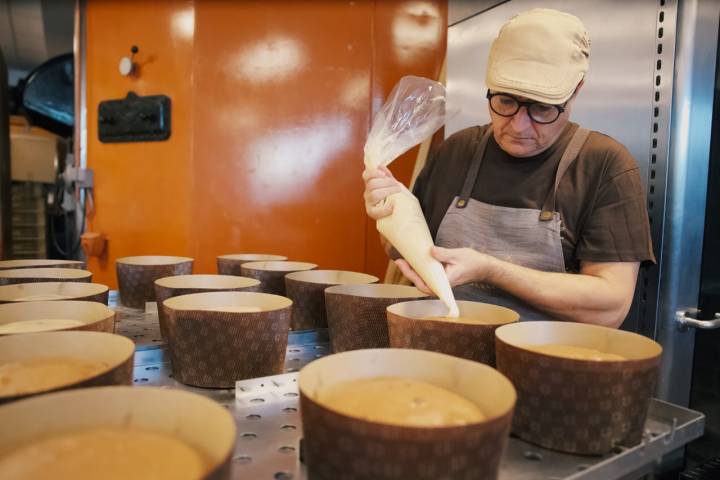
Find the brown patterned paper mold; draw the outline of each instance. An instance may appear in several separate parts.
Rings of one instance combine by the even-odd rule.
[[[279,374],[283,372],[287,345],[292,303],[288,298],[269,294],[253,292],[210,292],[173,297],[164,301],[167,339],[171,355],[174,378],[183,383],[194,386],[220,388],[232,388],[237,380]]]
[[[506,445],[516,396],[514,388],[508,379],[488,366],[444,354],[417,350],[388,348],[349,351],[318,359],[301,369],[298,382],[304,437],[304,458],[310,478],[320,480],[382,480],[386,479],[481,480],[496,480],[502,455]],[[399,423],[381,423],[342,413],[333,404],[323,403],[325,389],[348,381],[389,377],[429,383],[474,404],[486,418],[463,425],[410,426]],[[388,398],[377,397],[378,406]]]
[[[616,446],[633,446],[641,441],[649,404],[655,388],[662,349],[656,342],[637,334],[598,326],[564,322],[537,321],[504,326],[496,330],[497,367],[513,382],[518,392],[518,404],[513,422],[513,432],[523,439],[546,448],[577,454],[600,455],[609,452]],[[617,356],[615,360],[593,360],[570,358],[564,353],[541,353],[533,349],[543,346],[552,348],[559,346],[579,347]]]
[[[293,301],[292,324],[292,330],[303,330],[328,327],[324,292],[326,288],[337,285],[360,284],[373,284],[379,281],[378,277],[356,272],[333,270],[315,270],[303,272],[294,272],[285,276],[285,284],[288,298]]]
[[[193,259],[186,257],[164,256],[135,256],[116,259],[116,267],[121,304],[127,307],[144,309],[146,302],[155,302],[154,280],[168,276],[192,274]]]
[[[39,396],[0,407],[0,458],[6,459],[21,445],[28,445],[60,435],[82,431],[91,432],[96,429],[121,429],[126,432],[135,430],[167,436],[182,442],[204,460],[204,473],[196,477],[206,480],[226,480],[230,478],[230,461],[236,438],[236,428],[232,417],[222,405],[201,395],[174,389],[170,390],[150,387],[137,388],[122,386],[110,386],[60,392]],[[168,459],[165,451],[152,452],[149,461],[145,456],[144,465],[134,465],[138,472],[148,470],[168,472],[168,461],[177,463],[178,457]],[[107,463],[99,462],[84,467],[87,478],[104,478],[105,471],[89,470]],[[113,464],[124,462],[127,467],[128,458],[124,457]],[[104,448],[95,454],[106,453]]]
[[[55,391],[93,386],[124,385],[132,385],[133,362],[135,346],[133,342],[123,336],[100,332],[82,331],[58,331],[54,332],[33,333],[0,337],[0,363],[4,368],[0,375],[3,381],[0,385],[0,404]]]
[[[19,302],[0,305],[0,336],[5,335],[54,331],[96,331],[110,333],[114,333],[115,312],[104,305],[97,302],[83,301],[36,301],[34,302]]]
[[[317,268],[316,264],[306,262],[284,261],[263,261],[244,263],[241,267],[241,272],[242,276],[257,279],[261,281],[260,291],[266,293],[274,294],[284,296],[286,295],[285,279],[284,278],[286,274],[299,271],[313,270]]]
[[[267,254],[254,254],[248,253],[246,254],[233,254],[221,255],[216,258],[218,273],[226,275],[235,275],[242,276],[241,267],[244,263],[267,261],[283,261],[287,260],[287,257],[281,255]]]
[[[24,283],[49,282],[86,282],[88,283],[92,281],[92,272],[85,270],[74,268],[22,268],[20,269],[12,269],[0,270],[0,285],[6,285]]]
[[[109,293],[109,288],[105,285],[94,283],[68,282],[43,282],[35,283],[19,284],[0,286],[0,304],[16,302],[52,301],[59,300],[80,300],[98,302],[107,305]]]
[[[393,304],[411,299],[424,298],[428,296],[414,287],[408,286],[388,284],[358,284],[356,285],[337,285],[325,289],[325,301],[328,327],[332,350],[336,352],[366,348],[386,348],[390,346],[388,331],[386,308]]]
[[[519,315],[514,311],[504,307],[484,303],[468,301],[457,301],[461,317],[454,319],[449,319],[443,316],[447,313],[447,308],[440,300],[418,300],[394,304],[387,308],[387,317],[390,345],[397,348],[411,348],[438,352],[484,363],[491,366],[495,366],[495,339],[494,332],[499,326],[519,321]]]
[[[181,275],[166,277],[159,279],[154,282],[155,293],[158,309],[159,323],[162,337],[167,338],[165,319],[166,317],[163,306],[163,302],[169,298],[177,296],[198,293],[217,291],[258,291],[260,283],[260,281],[255,279],[229,275],[207,275],[198,274],[194,275]]]
[[[0,261],[0,270],[36,268],[69,268],[84,269],[85,265],[83,261],[69,260],[37,259],[26,259],[24,260],[8,260]]]

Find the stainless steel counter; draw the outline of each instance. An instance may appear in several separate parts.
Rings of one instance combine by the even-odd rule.
[[[222,404],[234,415],[238,429],[238,437],[233,458],[232,479],[307,480],[304,466],[299,460],[299,444],[303,433],[298,405],[297,370],[314,359],[329,353],[327,331],[290,332],[285,374],[237,382],[236,389],[205,389],[186,386],[174,380],[164,344],[160,338],[157,313],[150,308],[147,312],[116,306],[116,293],[112,292],[110,305],[118,312],[117,332],[135,341],[136,345],[134,380],[136,385],[183,389],[207,396]],[[622,480],[633,479],[651,471],[654,465],[666,454],[701,436],[704,429],[704,414],[654,399],[652,403],[643,442],[633,448],[621,449],[602,457],[591,457],[571,455],[544,449],[515,438],[510,438],[499,476],[500,480]]]

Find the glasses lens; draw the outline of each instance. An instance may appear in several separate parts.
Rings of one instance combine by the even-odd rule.
[[[540,103],[534,103],[528,107],[528,113],[532,119],[538,123],[551,123],[555,121],[559,116],[560,112],[557,106]]]
[[[511,116],[518,112],[519,107],[518,102],[512,97],[500,94],[492,96],[490,100],[490,105],[493,111],[499,115],[504,116]]]

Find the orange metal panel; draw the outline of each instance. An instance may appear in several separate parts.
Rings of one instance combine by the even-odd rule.
[[[189,235],[191,227],[191,196],[188,188],[191,183],[192,98],[191,77],[193,45],[192,30],[186,30],[188,15],[192,19],[193,5],[192,1],[164,0],[157,2],[133,1],[116,2],[94,1],[87,2],[87,80],[88,166],[95,171],[95,214],[89,223],[92,230],[105,233],[108,237],[108,252],[101,260],[91,259],[88,266],[95,274],[95,281],[116,287],[114,259],[128,255],[152,254],[185,255],[189,253]],[[172,98],[172,135],[166,142],[119,143],[104,144],[99,142],[97,130],[97,110],[99,102],[106,99],[122,98],[131,90],[141,95],[166,94]],[[123,78],[117,69],[120,58],[130,54],[131,45],[137,45],[140,49],[135,58],[139,65],[139,76]]]
[[[368,125],[371,48],[372,2],[228,2],[222,1],[198,2],[196,40],[195,85],[194,187],[196,200],[193,205],[196,220],[194,242],[202,269],[211,268],[215,254],[236,251],[259,251],[283,254],[293,259],[312,261],[324,268],[364,270],[364,213],[362,201],[362,148]]]
[[[89,261],[98,281],[115,286],[114,259],[121,256],[155,253],[193,256],[196,260],[195,272],[213,272],[216,254],[260,250],[318,263],[321,267],[384,272],[385,262],[373,225],[367,223],[362,200],[362,150],[371,116],[398,79],[408,73],[436,77],[444,55],[446,15],[445,2],[370,1],[250,2],[164,0],[160,2],[87,2],[87,29],[88,165],[96,171],[96,212],[89,226],[109,237],[109,253],[100,261]],[[172,137],[166,142],[103,144],[97,140],[97,106],[100,100],[123,97],[130,89],[139,94],[167,93],[172,99]],[[139,46],[140,74],[132,78],[121,77],[116,66],[134,43]],[[407,182],[416,154],[411,152],[393,164],[393,170]]]

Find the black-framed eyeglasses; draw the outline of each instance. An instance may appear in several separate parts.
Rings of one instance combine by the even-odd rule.
[[[511,95],[503,93],[491,93],[488,89],[486,97],[489,101],[490,108],[497,114],[504,117],[512,117],[519,111],[521,107],[525,106],[529,117],[533,121],[539,124],[549,124],[555,122],[564,111],[566,103],[561,105],[556,105],[544,103],[536,101],[521,101]]]

